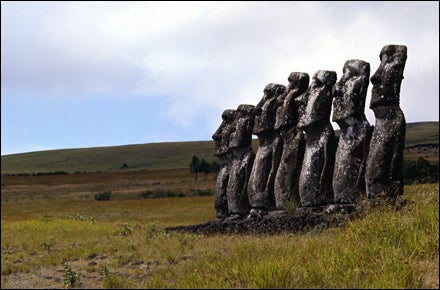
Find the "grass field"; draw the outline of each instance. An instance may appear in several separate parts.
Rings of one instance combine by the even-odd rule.
[[[410,147],[415,145],[426,144],[439,144],[439,122],[418,122],[416,123],[407,123],[406,134],[405,146]]]
[[[189,196],[204,193],[213,195],[215,188],[215,178],[214,174],[199,174],[199,178],[195,181],[195,175],[190,173],[189,169],[170,169],[164,170],[121,171],[96,173],[86,173],[62,175],[18,176],[1,176],[2,189],[1,200],[4,201],[19,200],[23,198],[33,199],[60,200],[94,200],[94,195],[102,192],[109,191],[113,192],[113,199],[129,199],[138,198],[145,192],[156,193],[157,196],[164,195]]]
[[[214,156],[214,141],[195,141],[193,142],[175,142],[142,144],[119,146],[41,151],[1,156],[1,174],[31,173],[65,171],[71,173],[78,172],[93,172],[100,171],[104,172],[126,170],[139,170],[146,169],[150,170],[161,169],[188,168],[193,154],[210,162],[217,160]],[[406,141],[406,148],[419,144],[437,144],[436,149],[424,148],[411,149],[407,153],[409,160],[423,156],[431,162],[438,162],[439,126],[438,122],[407,123]],[[256,153],[259,140],[253,139],[253,149]]]
[[[261,235],[199,235],[164,231],[165,227],[203,223],[215,219],[214,202],[215,174],[199,174],[197,181],[188,168],[193,154],[212,162],[214,145],[211,141],[163,143],[80,149],[54,150],[2,156],[1,199],[1,288],[250,288],[424,288],[439,289],[439,184],[406,186],[403,198],[409,201],[402,210],[382,206],[340,228],[314,230],[305,234]],[[405,151],[405,159],[425,158],[438,164],[438,121],[408,124],[406,143],[410,148]],[[4,174],[51,172],[60,170],[70,172],[64,175],[10,176]],[[110,201],[96,201],[95,195],[111,191],[112,196]],[[437,147],[415,146],[436,143]],[[253,146],[256,151],[257,143],[255,139]]]
[[[64,176],[2,176],[1,229],[1,254],[2,288],[59,288],[63,287],[84,288],[438,288],[439,244],[439,191],[438,184],[405,186],[404,197],[412,201],[400,211],[385,207],[378,208],[365,216],[340,228],[316,230],[305,234],[287,234],[272,236],[250,235],[220,235],[208,236],[164,231],[164,227],[202,223],[215,219],[212,196],[193,196],[169,198],[142,198],[138,193],[144,190],[158,190],[185,191],[190,195],[198,190],[215,188],[214,176],[200,176],[198,180],[186,170],[166,170],[154,172],[148,171],[79,175],[71,174]],[[92,194],[109,188],[116,194],[114,199],[109,201],[95,201]]]

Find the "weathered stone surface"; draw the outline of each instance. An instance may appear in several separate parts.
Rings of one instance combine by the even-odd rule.
[[[283,147],[282,154],[275,179],[274,189],[275,203],[276,209],[280,210],[284,209],[284,205],[286,201],[291,201],[297,204],[300,202],[298,187],[298,183],[305,147],[305,141],[304,134],[301,130],[297,130],[298,119],[299,115],[298,110],[298,105],[295,101],[296,98],[307,90],[309,83],[309,74],[300,72],[292,72],[288,78],[289,83],[285,93],[279,97],[280,104],[277,109],[276,114],[275,130],[278,130],[283,142]]]
[[[249,213],[250,208],[247,190],[248,183],[255,157],[255,154],[252,149],[252,132],[254,125],[254,106],[243,104],[238,106],[235,122],[235,130],[230,136],[229,147],[232,152],[232,160],[227,189],[227,198],[230,215],[245,215]]]
[[[335,213],[339,213],[343,214],[350,213],[354,212],[356,209],[355,203],[352,203],[348,204],[329,204],[324,207],[324,213],[329,214]]]
[[[259,146],[257,151],[248,186],[248,194],[251,207],[253,211],[266,211],[275,208],[274,191],[274,185],[275,177],[281,156],[282,152],[282,141],[278,131],[274,129],[276,118],[276,111],[279,104],[277,98],[285,92],[286,87],[282,85],[270,83],[264,88],[264,96],[255,108],[255,120],[253,134],[257,135],[259,140]]]
[[[333,114],[333,121],[338,123],[341,130],[335,158],[335,164],[333,176],[333,184],[334,198],[336,203],[354,203],[358,202],[360,195],[365,193],[365,165],[368,152],[372,129],[364,114],[365,104],[365,100],[369,83],[370,67],[369,63],[360,60],[354,59],[346,61],[343,70],[343,75],[334,87]]]
[[[332,92],[332,88],[336,81],[336,72],[319,70],[314,74],[311,84],[306,92],[295,99],[305,105],[305,109],[300,118],[298,124],[298,129],[305,131],[306,139],[306,147],[299,182],[299,193],[301,202],[301,206],[306,207],[323,205],[329,203],[333,203],[332,177],[333,175],[336,146],[336,140],[333,128],[330,122],[330,116],[333,97]]]
[[[234,120],[235,122],[236,111],[231,109],[226,109],[222,114],[222,122],[212,137],[215,145],[215,156],[217,156],[219,160],[220,168],[219,172],[217,176],[216,189],[214,206],[218,218],[223,218],[229,215],[229,212],[227,198],[227,189],[232,160],[232,152],[229,146],[230,137],[231,133],[235,131],[235,127]]]
[[[399,106],[400,100],[400,89],[405,65],[407,57],[407,47],[403,45],[385,45],[380,52],[380,58],[381,62],[375,74],[370,78],[373,85],[370,107],[374,112],[376,120],[370,144],[369,152],[366,164],[366,170],[365,179],[367,196],[371,198],[377,198],[383,194],[394,199],[398,195],[403,194],[403,154],[405,139],[406,122],[404,115]]]

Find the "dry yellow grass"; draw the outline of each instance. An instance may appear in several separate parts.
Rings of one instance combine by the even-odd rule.
[[[76,186],[88,190],[89,183],[69,184],[70,192],[65,191],[59,195],[54,191],[49,199],[44,191],[31,196],[20,194],[14,199],[12,194],[1,203],[1,250],[2,288],[60,288],[67,271],[63,270],[63,261],[81,278],[73,284],[73,288],[433,288],[438,289],[438,238],[439,232],[438,185],[405,186],[405,197],[412,201],[403,210],[397,211],[387,207],[379,208],[363,218],[352,222],[341,228],[314,231],[306,234],[290,234],[271,236],[246,235],[222,235],[208,236],[179,233],[166,233],[163,227],[201,223],[214,219],[213,196],[145,199],[122,193],[119,199],[98,202],[91,197],[73,198]],[[215,184],[213,179],[194,181],[193,176],[188,174],[186,182],[178,182],[182,176],[177,173],[171,173],[169,178],[158,178],[159,185],[174,186],[188,182],[196,190],[198,184]],[[14,190],[28,192],[34,185],[18,185],[8,184],[1,189],[16,186]],[[120,186],[135,179],[128,175],[113,184]],[[64,186],[54,182],[46,188]],[[97,177],[88,182],[99,184]]]
[[[93,200],[95,194],[105,191],[112,190],[115,199],[137,198],[143,191],[165,191],[180,192],[186,195],[193,195],[196,190],[204,190],[214,192],[215,188],[215,177],[212,173],[208,174],[199,174],[199,178],[195,181],[195,175],[190,173],[189,169],[169,169],[167,170],[148,170],[74,174],[62,175],[20,176],[1,176],[2,190],[1,201],[21,200],[24,199],[30,200],[43,198],[50,200],[57,200],[61,199],[74,200],[80,199],[83,200]]]

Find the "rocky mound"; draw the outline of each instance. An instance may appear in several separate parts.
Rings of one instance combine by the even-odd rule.
[[[298,208],[292,213],[288,213],[284,211],[272,211],[265,215],[251,215],[244,217],[237,216],[224,219],[219,219],[202,224],[172,227],[165,228],[166,231],[178,231],[200,234],[277,234],[291,232],[302,232],[311,230],[315,228],[324,228],[338,226],[358,216],[360,212],[354,205],[327,205],[326,207],[316,208]]]
[[[265,215],[251,215],[244,217],[231,217],[224,219],[219,219],[202,224],[171,227],[164,229],[168,232],[173,231],[185,232],[208,235],[213,234],[263,234],[270,235],[288,233],[304,232],[319,228],[327,228],[340,226],[353,219],[363,215],[373,206],[378,206],[380,203],[373,203],[365,201],[355,205],[345,205],[331,204],[324,207],[304,208],[297,208],[292,214],[284,211],[274,211],[270,212]],[[401,200],[396,202],[392,205],[395,210],[399,210],[408,203],[408,200]]]

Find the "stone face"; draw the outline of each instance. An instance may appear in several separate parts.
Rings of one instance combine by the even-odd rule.
[[[370,65],[366,62],[354,59],[346,62],[343,69],[343,75],[334,87],[333,114],[333,121],[338,123],[341,130],[335,158],[335,164],[333,176],[333,184],[334,198],[336,203],[354,203],[358,202],[360,195],[365,193],[365,165],[368,154],[369,144],[371,137],[371,128],[364,114],[365,104],[365,100],[369,83]]]
[[[275,206],[274,191],[274,185],[275,177],[282,153],[282,141],[279,132],[275,130],[276,112],[279,103],[277,98],[286,92],[286,86],[271,83],[266,86],[264,90],[264,96],[255,108],[255,122],[253,132],[259,138],[259,145],[250,177],[248,187],[248,193],[250,205],[253,210],[262,211],[272,210]]]
[[[306,207],[318,206],[333,202],[332,179],[333,175],[336,146],[336,140],[333,128],[330,122],[330,116],[333,97],[332,88],[336,81],[336,72],[319,70],[315,73],[308,89],[305,93],[297,97],[296,101],[305,105],[305,109],[301,113],[298,124],[298,129],[304,130],[306,137],[306,145],[299,183],[299,193],[301,202],[301,206]]]
[[[255,154],[252,149],[252,132],[254,125],[254,105],[238,105],[236,117],[234,122],[235,126],[235,130],[230,136],[229,147],[232,152],[232,159],[229,176],[229,181],[227,185],[227,194],[228,206],[230,215],[238,215],[242,216],[248,214],[250,209],[249,201],[247,191],[247,187],[255,157]]]
[[[394,198],[398,195],[403,194],[403,154],[405,139],[406,122],[404,115],[399,106],[400,100],[400,89],[405,65],[407,57],[407,47],[403,45],[385,45],[380,52],[380,58],[381,62],[377,70],[371,78],[373,86],[370,107],[374,112],[376,120],[370,144],[369,152],[366,164],[366,168],[365,179],[367,196],[371,198],[376,198],[383,195]]]
[[[275,179],[274,189],[275,203],[276,209],[280,210],[284,209],[285,201],[292,201],[299,205],[300,199],[298,189],[298,184],[305,147],[305,141],[304,134],[301,130],[297,130],[298,117],[299,115],[298,104],[294,99],[307,90],[309,83],[309,75],[306,73],[296,72],[292,72],[288,78],[289,83],[285,93],[279,97],[280,104],[277,109],[276,114],[275,130],[279,131],[283,144],[282,154]]]
[[[233,154],[229,146],[230,136],[235,130],[235,125],[234,123],[236,115],[236,111],[231,109],[226,109],[222,114],[222,122],[212,137],[215,145],[215,156],[219,157],[220,169],[217,177],[215,198],[214,205],[216,212],[218,218],[223,218],[229,215],[229,212],[227,198],[227,189]]]
[[[378,106],[386,106],[390,105],[399,106],[400,102],[400,93],[401,83],[404,77],[403,72],[405,67],[407,56],[407,47],[403,45],[388,45],[383,47],[380,53],[380,58],[381,62],[375,73],[371,78],[371,81],[373,85],[370,107],[374,112],[374,108]]]

